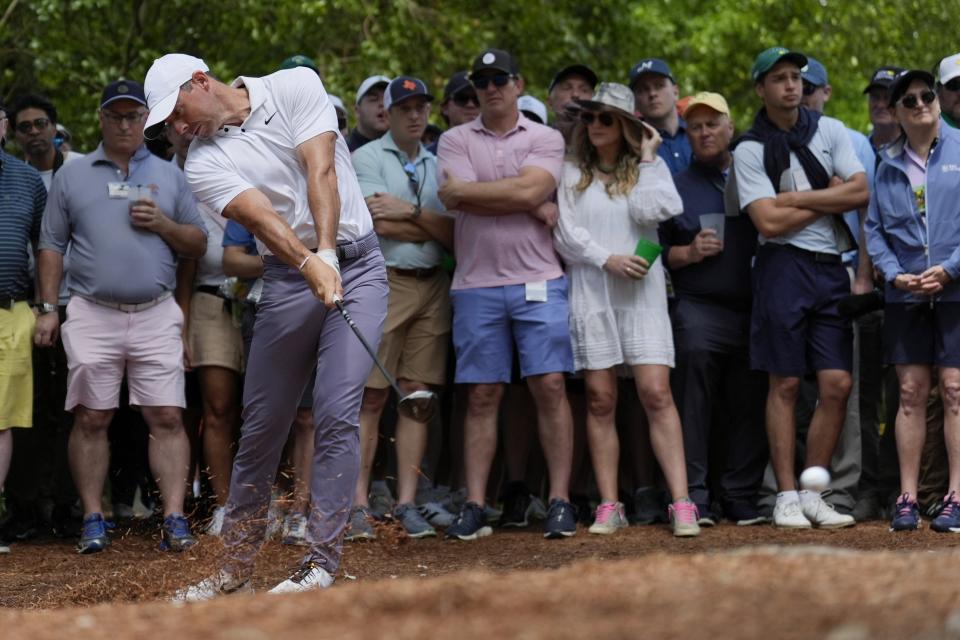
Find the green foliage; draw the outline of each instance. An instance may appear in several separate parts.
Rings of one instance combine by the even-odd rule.
[[[96,106],[101,86],[118,77],[141,79],[154,58],[166,52],[180,51],[202,56],[220,78],[230,79],[239,74],[260,75],[271,72],[286,56],[301,52],[317,60],[329,90],[351,105],[355,89],[367,75],[407,73],[420,76],[439,93],[451,72],[468,67],[474,55],[487,46],[503,47],[517,54],[530,93],[542,98],[554,71],[576,60],[590,64],[603,79],[624,82],[630,66],[643,56],[662,56],[672,67],[684,95],[699,90],[715,90],[727,96],[740,129],[748,125],[758,104],[747,74],[755,54],[776,43],[814,55],[828,67],[834,92],[826,111],[865,132],[869,126],[862,90],[873,69],[886,63],[928,68],[958,48],[951,26],[960,6],[957,0],[935,3],[912,0],[712,0],[650,0],[642,3],[619,0],[529,0],[523,3],[494,0],[273,0],[223,0],[215,4],[193,0],[5,0],[0,7],[0,87],[5,100],[32,89],[48,94],[57,105],[64,123],[74,131],[79,149],[91,149],[98,141]]]

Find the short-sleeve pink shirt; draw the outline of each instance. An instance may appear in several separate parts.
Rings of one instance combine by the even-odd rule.
[[[457,265],[451,289],[466,289],[501,286],[555,279],[563,275],[559,259],[554,249],[551,230],[524,211],[497,216],[486,216],[455,211],[455,250]],[[481,116],[471,122],[453,128],[441,135],[438,152],[440,175],[448,174],[469,182],[489,182],[517,176],[523,167],[538,167],[549,172],[558,184],[562,170],[564,151],[564,140],[558,131],[530,120],[521,114],[515,127],[503,135],[499,135],[484,127]]]

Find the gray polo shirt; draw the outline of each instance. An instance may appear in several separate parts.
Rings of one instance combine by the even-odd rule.
[[[855,174],[865,171],[856,154],[845,126],[840,121],[822,115],[817,131],[807,146],[825,169],[828,175],[847,180]],[[760,142],[744,141],[734,150],[734,165],[741,209],[746,209],[748,205],[759,199],[776,197],[777,192],[766,173],[763,161],[764,148]],[[760,243],[790,244],[810,251],[839,254],[839,239],[831,216],[823,216],[803,227],[777,237],[768,239],[760,237]],[[780,191],[807,190],[811,187],[796,183],[798,173],[802,182],[806,179],[796,153],[790,152],[790,169],[784,172],[781,180]]]
[[[39,248],[64,253],[70,244],[70,268],[67,274],[67,285],[70,292],[107,301],[126,303],[145,302],[174,289],[177,257],[169,245],[157,234],[136,228],[131,224],[127,188],[138,185],[148,190],[161,211],[177,223],[195,225],[206,233],[193,196],[179,168],[153,155],[142,145],[130,160],[128,177],[106,156],[101,143],[95,151],[60,168],[49,192],[43,218]]]

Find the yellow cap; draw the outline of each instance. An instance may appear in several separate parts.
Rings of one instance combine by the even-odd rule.
[[[706,92],[700,92],[690,98],[685,107],[682,114],[685,118],[689,112],[694,108],[701,105],[707,106],[715,111],[728,116],[730,115],[729,107],[724,97],[718,93]]]

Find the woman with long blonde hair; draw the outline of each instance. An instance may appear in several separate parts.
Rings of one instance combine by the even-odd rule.
[[[590,533],[609,534],[627,525],[623,504],[619,502],[617,481],[619,445],[615,422],[618,365],[630,366],[650,427],[651,442],[672,497],[669,513],[674,536],[699,535],[697,507],[689,500],[681,426],[669,383],[669,372],[674,363],[674,349],[667,307],[665,276],[659,257],[650,262],[634,253],[639,242],[657,243],[657,223],[682,213],[682,204],[665,162],[657,156],[660,134],[634,116],[634,95],[625,85],[603,82],[592,101],[580,101],[581,119],[573,134],[573,153],[565,164],[559,191],[559,221],[554,233],[556,248],[565,261],[570,284],[571,332],[576,369],[583,371],[587,393],[587,434],[601,500]]]

